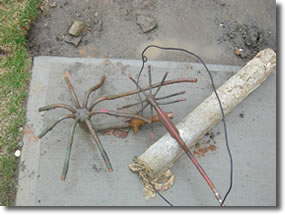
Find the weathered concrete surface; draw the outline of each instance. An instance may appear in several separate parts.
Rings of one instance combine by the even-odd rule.
[[[76,131],[67,178],[64,183],[60,179],[66,148],[68,134],[72,121],[64,121],[39,141],[35,136],[45,127],[66,111],[56,110],[47,112],[43,115],[37,112],[38,107],[54,103],[64,103],[71,104],[71,98],[64,83],[63,76],[66,71],[70,72],[73,85],[81,100],[87,89],[98,83],[101,75],[106,75],[105,85],[93,95],[92,100],[101,95],[122,92],[130,89],[134,89],[134,85],[128,80],[127,74],[137,75],[141,61],[129,60],[83,59],[75,58],[51,57],[36,57],[34,60],[33,73],[28,104],[27,121],[23,151],[19,171],[19,186],[15,205],[58,206],[78,205],[83,206],[155,206],[161,206],[168,205],[159,197],[147,200],[142,196],[143,186],[136,175],[130,172],[128,166],[134,155],[139,155],[148,147],[151,142],[149,127],[145,127],[136,135],[131,134],[125,139],[121,139],[111,136],[100,136],[113,165],[114,173],[108,173],[97,149],[92,144],[91,136],[78,127]],[[227,201],[227,205],[249,205],[254,206],[265,205],[276,206],[276,73],[274,72],[263,84],[235,109],[227,118],[229,140],[234,160],[234,186],[232,192]],[[195,64],[162,62],[156,61],[151,63],[153,67],[153,78],[155,82],[159,81],[164,71],[170,71],[169,78],[182,77],[197,77],[199,81],[195,84],[184,84],[166,87],[162,91],[160,95],[165,95],[170,92],[175,92],[187,88],[187,102],[166,106],[165,111],[174,111],[174,123],[178,122],[206,98],[211,92],[211,85],[207,75],[200,65]],[[175,186],[162,194],[176,206],[217,206],[216,202],[207,186],[193,166],[184,155],[172,168],[176,176]],[[216,147],[214,152],[210,151],[198,159],[216,185],[218,191],[224,196],[229,182],[229,163],[223,139],[223,128],[220,123],[213,129],[214,137],[205,136],[200,142],[211,140]],[[217,86],[221,84],[239,69],[240,67],[209,65]],[[105,105],[113,109],[132,101],[126,98],[112,102],[101,103],[101,107]],[[165,134],[165,129],[161,126],[155,126],[155,141]],[[103,122],[120,119],[109,116],[96,118],[96,122]],[[142,77],[147,77],[145,72]]]

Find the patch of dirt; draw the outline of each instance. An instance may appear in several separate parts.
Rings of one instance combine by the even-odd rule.
[[[0,57],[3,56],[7,55],[7,52],[3,49],[0,48]]]
[[[113,58],[140,59],[142,50],[146,45],[153,44],[171,47],[179,47],[187,49],[196,53],[207,63],[242,65],[246,63],[255,53],[264,48],[269,47],[276,50],[276,30],[275,15],[276,3],[272,0],[243,0],[239,1],[229,0],[215,0],[211,1],[205,0],[167,0],[163,1],[147,0],[84,0],[80,1],[74,0],[42,0],[41,14],[29,33],[28,47],[32,56],[44,55],[51,56]],[[179,53],[165,52],[154,52],[158,50],[151,50],[147,54],[155,59],[178,61],[193,61],[194,59]],[[85,27],[76,40],[68,34],[71,24],[75,21],[84,22]]]
[[[265,29],[260,28],[253,24],[254,25],[241,24],[237,22],[229,22],[224,24],[222,23],[219,25],[222,27],[221,34],[220,38],[218,40],[222,42],[226,41],[232,44],[232,48],[234,53],[238,56],[244,59],[248,60],[252,58],[260,51],[269,46],[269,41],[271,37],[272,32],[264,30]],[[273,48],[276,49],[276,47]]]
[[[3,47],[1,48],[0,49],[0,60],[2,58],[3,60],[6,56],[7,57],[10,55],[11,51],[9,48]]]

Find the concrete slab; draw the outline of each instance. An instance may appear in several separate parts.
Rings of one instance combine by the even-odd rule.
[[[137,75],[141,65],[140,61],[132,60],[85,59],[77,58],[51,57],[35,57],[33,68],[33,76],[30,88],[27,116],[27,124],[25,128],[24,143],[19,171],[19,183],[16,201],[16,206],[164,206],[168,206],[161,198],[145,199],[143,195],[143,185],[135,174],[131,173],[128,166],[134,156],[139,155],[151,144],[150,129],[147,125],[135,135],[131,132],[127,138],[119,139],[113,136],[99,136],[113,164],[114,172],[108,173],[97,149],[93,146],[91,136],[78,126],[76,130],[68,174],[65,182],[60,181],[69,130],[73,121],[64,121],[39,141],[36,136],[48,125],[66,111],[56,110],[40,114],[38,108],[48,104],[59,103],[72,104],[71,98],[68,92],[63,79],[64,72],[70,71],[72,82],[81,102],[84,94],[90,87],[98,83],[100,76],[104,74],[106,78],[104,86],[93,95],[91,99],[107,94],[112,94],[134,89],[134,85],[127,79],[127,74]],[[276,206],[276,73],[274,72],[262,85],[245,100],[234,109],[227,119],[230,146],[232,150],[234,161],[234,185],[227,202],[228,206]],[[206,98],[211,92],[210,80],[200,64],[152,61],[153,73],[153,78],[156,83],[160,80],[164,72],[169,71],[169,79],[180,77],[197,77],[199,81],[195,84],[180,84],[163,88],[160,95],[187,89],[187,102],[166,106],[164,111],[174,111],[174,123],[178,122]],[[174,206],[218,206],[209,189],[187,157],[184,156],[176,162],[172,169],[176,177],[175,185],[163,194]],[[219,192],[224,195],[229,183],[229,162],[224,143],[223,130],[222,124],[218,124],[212,131],[214,135],[204,137],[200,143],[209,141],[216,146],[216,150],[197,158],[214,182]],[[217,87],[240,69],[236,66],[208,65],[212,72]],[[102,103],[98,108],[106,106],[114,110],[123,104],[127,104],[139,98],[133,97]],[[108,116],[97,117],[93,119],[93,124],[121,119]],[[160,125],[155,125],[155,141],[167,131]],[[147,76],[144,72],[142,78]]]

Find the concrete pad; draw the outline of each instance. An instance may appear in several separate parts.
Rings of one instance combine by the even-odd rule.
[[[121,139],[111,136],[99,136],[110,158],[114,169],[114,173],[108,173],[98,150],[93,144],[91,136],[78,126],[76,130],[67,177],[65,183],[60,180],[66,150],[68,135],[73,120],[67,120],[61,123],[44,137],[40,141],[36,136],[47,126],[67,111],[61,110],[55,110],[40,114],[37,109],[48,104],[63,103],[73,105],[63,78],[64,72],[69,71],[71,75],[71,80],[81,102],[85,92],[91,87],[98,83],[102,74],[106,76],[106,80],[103,86],[91,97],[91,102],[100,96],[122,92],[136,88],[127,78],[127,74],[137,75],[142,61],[128,60],[89,59],[55,57],[36,57],[34,61],[32,78],[28,103],[27,124],[25,128],[24,143],[19,171],[19,183],[16,201],[16,206],[168,206],[161,198],[147,199],[143,196],[143,186],[137,175],[130,172],[128,165],[134,156],[139,155],[152,143],[149,126],[145,126],[135,136],[131,131],[126,139]],[[232,191],[226,203],[230,206],[276,206],[276,72],[274,72],[261,86],[239,105],[235,109],[227,118],[229,141],[234,161],[234,182]],[[153,61],[147,63],[153,66],[153,82],[159,82],[165,71],[169,72],[169,79],[180,77],[198,77],[198,83],[178,84],[164,87],[161,91],[161,96],[187,89],[186,102],[165,106],[164,110],[174,112],[174,123],[178,122],[206,98],[212,91],[210,81],[205,71],[200,64]],[[188,158],[184,156],[175,163],[172,169],[176,177],[175,185],[163,194],[174,206],[214,206],[218,205],[210,190]],[[212,131],[214,135],[202,137],[201,143],[209,141],[216,146],[216,150],[208,152],[203,156],[197,158],[215,184],[218,190],[223,196],[228,188],[229,180],[229,161],[224,142],[223,129],[222,124],[218,124]],[[238,66],[208,65],[213,75],[217,87],[239,70]],[[98,108],[107,107],[113,110],[138,99],[137,95],[113,101],[101,103]],[[110,116],[93,117],[93,124],[123,119]],[[161,137],[167,131],[158,123],[155,127],[155,141]],[[147,76],[147,72],[143,72],[141,81]],[[147,109],[145,114],[150,113]]]

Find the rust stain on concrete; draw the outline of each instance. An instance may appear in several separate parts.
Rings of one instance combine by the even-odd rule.
[[[26,125],[24,129],[24,138],[27,140],[25,141],[37,143],[39,139],[38,136],[37,137],[34,133],[34,130],[31,126],[27,125]]]

